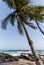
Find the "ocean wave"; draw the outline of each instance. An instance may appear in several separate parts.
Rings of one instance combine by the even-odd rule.
[[[22,53],[31,53],[31,50],[0,50],[0,53],[5,53],[9,54],[13,56],[18,56]],[[44,52],[44,50],[36,50],[41,53]]]

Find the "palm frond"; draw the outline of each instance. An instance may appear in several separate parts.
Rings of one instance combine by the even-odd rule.
[[[16,10],[17,16],[18,14],[21,15],[21,18],[19,15],[20,20],[22,19],[23,22],[27,25],[34,29],[38,28],[32,23],[28,22],[28,19],[30,19],[30,21],[33,20],[41,22],[42,22],[43,19],[44,21],[44,16],[40,14],[43,13],[44,15],[43,11],[44,13],[44,6],[35,6],[27,5],[32,1],[28,0],[3,0],[3,2],[7,2],[6,3],[10,8],[14,8]],[[2,22],[2,28],[6,29],[6,26],[8,22],[9,19],[11,21],[9,22],[13,25],[14,25],[15,17],[15,15],[16,17],[15,12],[13,12],[7,16]],[[20,34],[23,34],[23,31],[22,26],[19,20],[19,19],[17,19],[18,25],[18,30]],[[40,27],[38,23],[39,22],[36,22],[37,25],[41,32],[44,34],[44,33]],[[23,19],[22,17],[23,15]],[[20,13],[21,14],[19,14],[19,13]],[[23,14],[22,15],[22,13],[23,13]]]
[[[15,0],[12,0],[13,9],[14,7],[16,9],[17,8],[16,5]]]
[[[41,33],[44,35],[44,32],[39,25],[37,21],[35,21]]]
[[[16,7],[20,9],[21,8],[26,5],[28,5],[29,2],[30,4],[30,0],[3,0],[1,1],[6,2],[7,5],[11,8],[16,8]]]
[[[21,24],[17,18],[18,30],[19,34],[23,35],[23,29]]]
[[[24,22],[24,23],[33,29],[37,29],[38,28],[34,25],[33,24],[33,23],[28,22]]]
[[[19,17],[22,21],[23,22],[30,27],[34,29],[38,28],[34,25],[33,24],[33,23],[28,22],[28,21],[25,17],[25,15],[24,17],[21,13],[19,16]]]
[[[2,23],[1,27],[4,29],[6,29],[6,26],[9,20],[11,24],[14,25],[15,17],[15,11],[13,12],[7,16],[3,21],[2,19]]]
[[[28,3],[31,1],[29,0],[14,0],[16,5],[18,9],[20,9],[24,6],[29,4]]]
[[[44,11],[44,6],[26,6],[20,10],[23,12],[25,12],[23,13],[30,17],[30,21],[31,20],[39,19],[37,20],[42,19],[41,13]]]
[[[12,0],[1,0],[4,2],[11,8],[13,8]]]
[[[21,8],[21,11],[27,12],[28,14],[29,12],[35,12],[35,11],[38,11],[40,13],[41,12],[41,13],[44,12],[44,6],[31,6],[31,5],[29,6],[29,5],[25,6],[23,8]],[[28,11],[28,12],[27,11]]]

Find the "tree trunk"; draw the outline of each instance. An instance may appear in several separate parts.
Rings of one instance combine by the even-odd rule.
[[[20,16],[21,22],[19,23],[21,23],[24,29],[25,33],[27,37],[27,39],[31,48],[33,54],[36,64],[37,65],[43,65],[43,63],[40,58],[34,46],[33,41],[32,41],[26,28],[24,23],[25,21],[25,19],[21,16],[23,15],[18,14],[19,18]],[[23,23],[23,21],[24,21],[24,22]]]
[[[21,23],[23,27],[28,40],[29,44],[31,48],[32,52],[33,53],[36,64],[37,65],[43,65],[43,63],[40,58],[36,50],[32,41],[26,28],[24,23],[22,21]]]

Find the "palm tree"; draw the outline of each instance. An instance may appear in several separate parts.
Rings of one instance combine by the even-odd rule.
[[[44,22],[41,20],[44,20],[43,14],[42,13],[44,10],[44,6],[35,6],[29,5],[30,1],[31,0],[3,0],[4,3],[5,1],[7,5],[14,10],[11,14],[10,14],[3,20],[2,21],[2,28],[5,29],[6,29],[6,26],[9,20],[13,27],[14,25],[15,20],[17,20],[18,28],[19,33],[22,34],[23,34],[23,29],[24,29],[26,36],[30,46],[33,53],[36,64],[37,65],[43,65],[43,64],[38,54],[39,53],[37,53],[32,40],[31,39],[27,30],[26,25],[34,29],[37,29],[37,27],[30,21],[34,20],[36,23],[38,27],[42,33],[43,35],[44,33],[40,27],[38,22],[41,22],[39,21]]]

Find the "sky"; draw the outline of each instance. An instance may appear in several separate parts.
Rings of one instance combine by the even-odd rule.
[[[17,27],[17,23],[15,21],[15,24],[13,28],[10,23],[8,25],[6,30],[3,30],[1,27],[1,20],[2,20],[9,14],[13,11],[12,9],[10,10],[6,4],[1,1],[3,0],[0,0],[0,49],[30,49],[30,45],[29,47],[28,42],[24,31],[24,35],[22,36],[23,35],[19,35]],[[39,30],[40,29],[34,30],[29,27],[27,27],[27,29],[31,38],[32,39],[35,46],[37,50],[40,49],[40,50],[44,50],[44,37]],[[44,0],[33,0],[33,4],[36,5],[40,5],[44,6]],[[44,23],[41,23],[40,25],[44,31]]]

